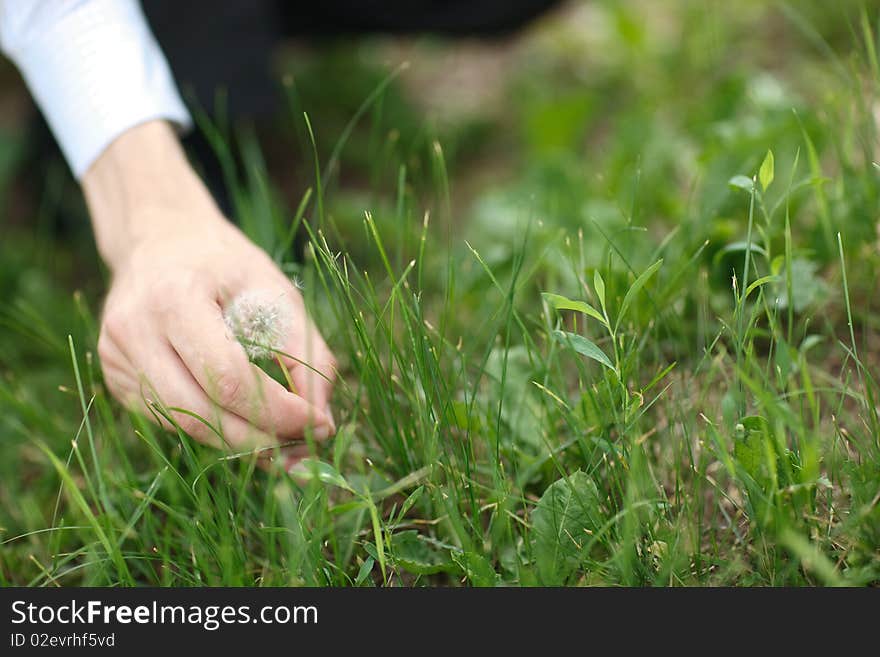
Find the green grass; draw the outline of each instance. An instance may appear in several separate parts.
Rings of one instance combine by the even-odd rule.
[[[877,413],[880,312],[874,302],[880,259],[875,236],[880,207],[873,104],[880,86],[875,53],[877,10],[857,3],[675,3],[599,2],[541,27],[514,48],[497,113],[428,120],[414,103],[379,42],[296,61],[285,122],[276,129],[290,141],[284,165],[297,182],[292,194],[244,133],[245,168],[228,171],[238,218],[247,232],[304,284],[306,300],[341,365],[334,407],[340,434],[316,450],[304,478],[261,472],[248,455],[230,457],[127,414],[106,394],[94,352],[102,277],[86,233],[54,240],[40,220],[2,237],[0,258],[0,584],[59,585],[807,585],[877,585],[880,580],[880,418]],[[290,262],[291,227],[301,222],[309,237],[303,263]],[[67,204],[49,176],[42,213]],[[220,150],[236,136],[220,122],[211,135]],[[427,58],[444,46],[428,42],[419,51]]]

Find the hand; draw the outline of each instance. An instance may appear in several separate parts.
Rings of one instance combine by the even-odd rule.
[[[300,293],[268,257],[222,216],[194,173],[190,170],[168,125],[156,122],[137,127],[113,143],[88,171],[83,182],[101,252],[113,272],[113,281],[104,307],[98,350],[108,390],[125,404],[168,426],[164,411],[188,434],[202,442],[237,451],[274,446],[303,438],[308,430],[317,440],[329,437],[335,430],[329,406],[335,369],[332,355],[305,311]],[[297,394],[288,390],[251,362],[224,322],[223,309],[238,293],[256,290],[289,305],[293,323],[280,349],[293,358],[282,356]],[[284,447],[286,468],[308,453],[303,442]]]

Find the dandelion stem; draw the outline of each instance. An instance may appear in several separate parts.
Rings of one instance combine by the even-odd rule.
[[[288,369],[277,352],[274,355],[276,361],[280,367],[288,387],[291,392],[295,394],[298,394],[295,386],[293,382]]]

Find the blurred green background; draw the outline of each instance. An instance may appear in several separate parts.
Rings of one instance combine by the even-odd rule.
[[[876,303],[878,200],[875,110],[879,78],[874,43],[878,3],[850,1],[761,2],[600,0],[567,3],[511,38],[489,42],[424,38],[381,38],[284,44],[274,62],[286,105],[274,123],[228,127],[240,139],[245,164],[238,180],[244,188],[269,190],[277,205],[261,204],[258,192],[240,218],[256,241],[273,251],[278,237],[254,216],[295,208],[314,179],[313,156],[302,114],[307,111],[324,165],[350,122],[377,87],[383,90],[350,132],[326,191],[327,239],[368,273],[383,272],[383,264],[364,235],[363,212],[369,210],[399,272],[418,249],[418,218],[430,207],[432,246],[423,283],[427,318],[436,321],[447,280],[446,259],[457,262],[457,309],[451,330],[478,335],[490,324],[483,307],[488,289],[478,262],[463,257],[471,244],[501,280],[514,275],[526,232],[528,282],[517,298],[518,309],[537,315],[542,290],[581,299],[585,290],[578,269],[602,267],[610,295],[623,295],[632,269],[642,271],[658,251],[681,277],[639,308],[639,326],[653,326],[651,303],[665,311],[644,352],[643,381],[674,360],[690,371],[675,401],[690,423],[705,411],[713,421],[724,419],[722,394],[731,370],[702,366],[721,318],[734,312],[731,276],[741,272],[749,195],[730,180],[754,175],[772,148],[776,181],[762,199],[777,219],[755,230],[777,255],[785,250],[784,214],[791,216],[793,300],[783,283],[774,282],[776,296],[797,315],[799,340],[813,333],[825,337],[815,350],[816,386],[833,387],[844,361],[834,336],[848,336],[836,235],[844,234],[855,333],[864,363],[874,367],[880,354]],[[48,526],[59,480],[31,439],[34,435],[63,451],[83,418],[73,389],[67,334],[87,353],[107,276],[96,254],[79,193],[59,158],[32,163],[27,130],[33,109],[17,76],[7,63],[0,74],[0,404],[0,538]],[[852,491],[867,508],[864,524],[842,539],[866,563],[877,564],[876,543],[880,530],[870,464],[858,459],[851,474],[865,485]],[[773,578],[756,566],[751,581],[742,566],[731,564],[715,582],[768,583]],[[847,400],[823,409],[823,423],[842,413],[855,426],[860,416]],[[7,578],[18,579],[10,564],[36,572],[23,547],[6,561]],[[554,479],[547,471],[522,493],[532,501]],[[515,361],[528,388],[530,355],[523,350]],[[344,329],[329,318],[323,327],[331,344]],[[659,462],[681,453],[666,444],[656,449]],[[258,173],[264,160],[269,179],[265,187]],[[537,428],[519,424],[523,436]],[[401,216],[417,223],[401,228]]]

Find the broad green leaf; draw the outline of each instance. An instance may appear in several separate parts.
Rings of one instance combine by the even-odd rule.
[[[533,550],[542,585],[563,585],[567,578],[580,564],[586,555],[584,551],[592,536],[602,525],[599,494],[596,485],[590,476],[579,470],[566,477],[556,481],[547,488],[531,514]]]
[[[517,345],[506,349],[500,345],[490,352],[485,364],[485,374],[498,382],[505,381],[501,392],[501,420],[508,428],[499,439],[504,448],[524,449],[529,454],[537,454],[546,450],[546,444],[542,438],[545,419],[545,408],[543,400],[531,383],[537,376],[535,367],[525,346]]]
[[[607,326],[606,322],[602,314],[592,306],[584,301],[572,300],[560,295],[545,292],[541,294],[545,300],[557,310],[570,310],[580,312],[596,319]]]
[[[806,353],[808,350],[824,341],[824,336],[819,335],[815,334],[811,334],[806,336],[799,348],[802,353]]]
[[[717,265],[726,254],[736,252],[745,252],[748,248],[753,254],[758,254],[766,258],[768,253],[759,245],[753,242],[750,244],[745,241],[736,241],[725,246],[717,252],[713,258],[713,264]]]
[[[423,536],[413,529],[396,533],[392,536],[391,547],[391,553],[395,562],[406,571],[418,575],[428,575],[443,572],[459,572],[459,567],[451,555],[451,548]]]
[[[774,156],[772,150],[769,149],[759,169],[759,180],[762,188],[765,192],[774,179]]]
[[[605,282],[597,268],[594,272],[594,288],[601,305],[603,312],[607,315],[605,288]]]
[[[604,365],[613,371],[615,370],[614,365],[605,353],[596,345],[585,337],[569,332],[558,330],[554,330],[554,336],[561,342],[569,346],[579,353]]]
[[[292,474],[299,479],[309,480],[316,479],[321,482],[339,487],[349,491],[354,492],[354,490],[344,477],[331,465],[317,459],[307,458],[301,461],[296,467]]]
[[[737,175],[730,179],[728,183],[730,186],[741,189],[751,194],[754,189],[754,184],[751,178],[741,175]]]
[[[828,286],[820,274],[818,264],[812,261],[801,258],[794,258],[789,264],[789,275],[791,279],[791,293],[792,299],[790,299],[787,281],[782,276],[776,283],[776,294],[779,300],[779,307],[786,310],[791,302],[795,311],[799,313],[804,312],[812,306],[824,300],[828,295]]]
[[[359,586],[364,583],[371,571],[375,563],[374,557],[368,557],[363,563],[360,568],[357,576],[355,580],[355,586]]]
[[[741,435],[737,435],[734,446],[734,455],[739,464],[748,474],[757,479],[762,465],[764,448],[763,446],[764,434],[760,432],[756,432],[747,430],[742,430]]]
[[[615,333],[627,311],[639,292],[653,275],[663,265],[663,259],[660,259],[649,267],[639,276],[636,279],[625,295],[618,314],[615,329]]]
[[[461,568],[471,585],[481,587],[490,587],[497,586],[500,579],[491,562],[484,556],[474,551],[463,551],[457,550],[450,553],[456,564]]]
[[[770,423],[763,416],[749,416],[741,419],[736,428],[734,455],[741,468],[761,485],[765,486],[769,483],[770,470],[775,470],[775,453],[772,444]]]

